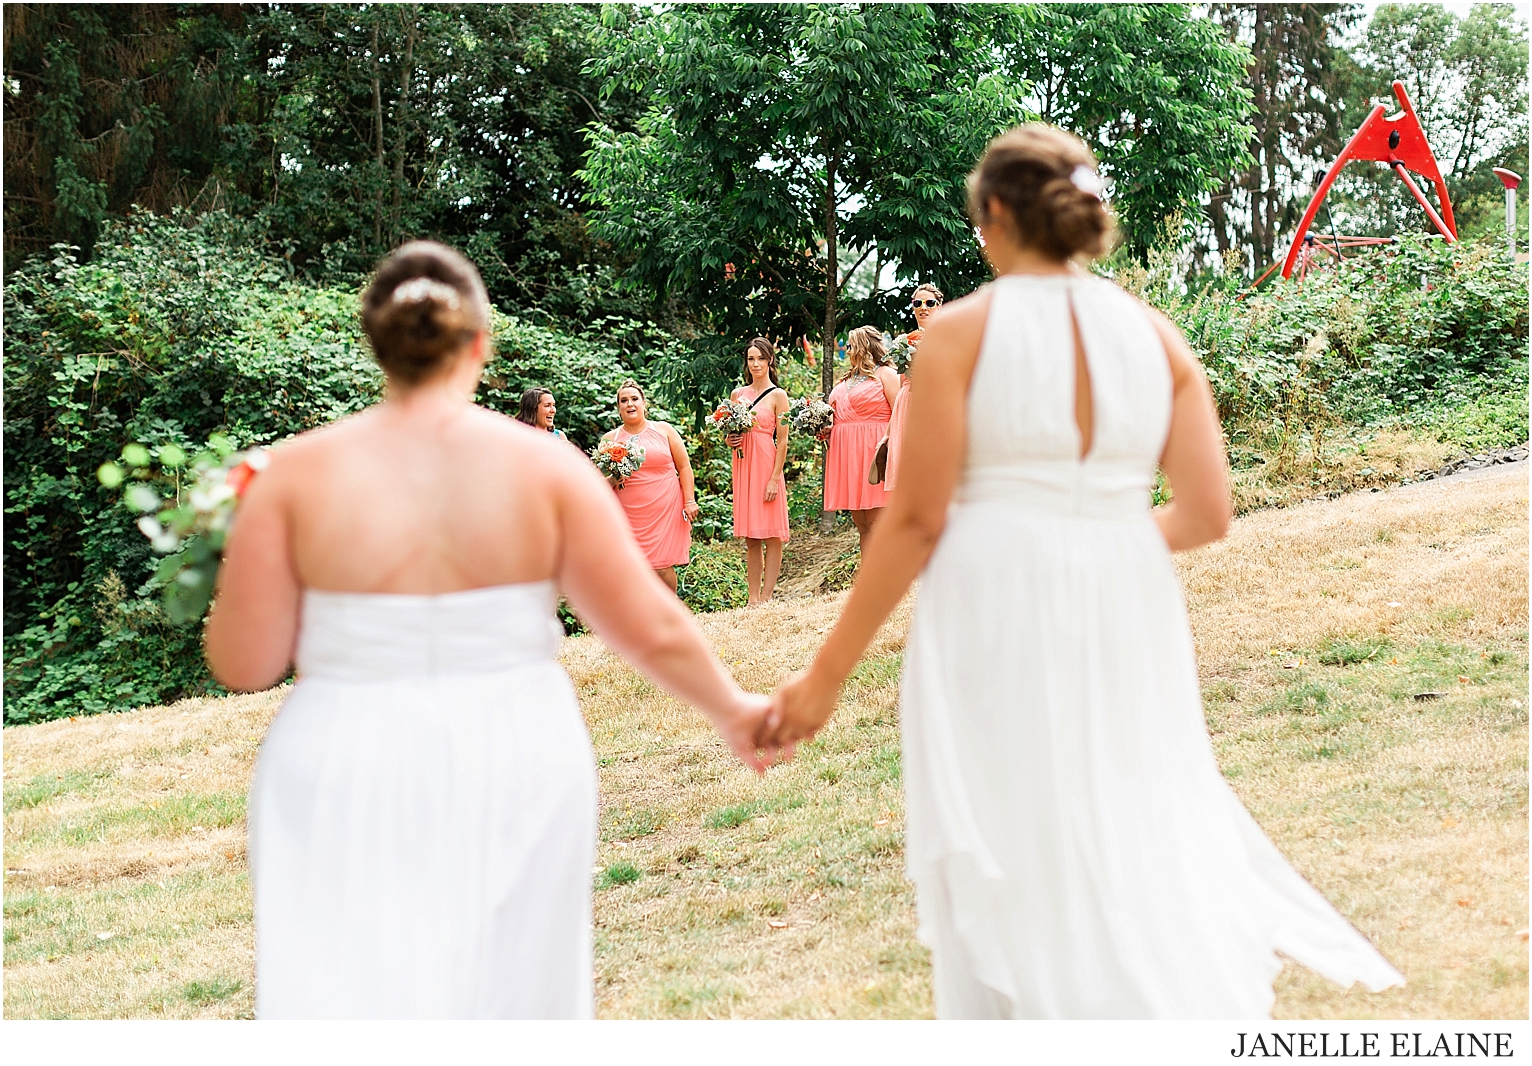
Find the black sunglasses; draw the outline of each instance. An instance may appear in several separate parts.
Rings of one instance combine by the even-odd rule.
[[[912,308],[917,308],[923,306],[929,308],[939,307],[940,301],[936,299],[925,299],[927,300],[914,299],[911,304]]]

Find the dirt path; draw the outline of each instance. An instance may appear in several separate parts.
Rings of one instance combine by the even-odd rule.
[[[1197,642],[1210,733],[1222,769],[1247,806],[1304,874],[1407,973],[1409,987],[1379,995],[1342,991],[1290,964],[1279,981],[1279,1017],[1526,1017],[1527,1006],[1527,465],[1516,463],[1429,483],[1244,515],[1225,541],[1178,559]],[[698,716],[639,678],[591,636],[568,641],[561,657],[579,691],[601,769],[601,870],[632,866],[639,878],[596,878],[598,1012],[605,1017],[920,1017],[930,1015],[928,958],[914,938],[913,893],[904,878],[897,694],[907,602],[889,622],[851,683],[833,725],[792,764],[758,780],[735,765]],[[10,1017],[244,1017],[252,1010],[253,944],[243,825],[244,795],[259,740],[282,691],[5,730],[5,1014]],[[856,542],[849,534],[802,541],[790,575],[797,596],[764,608],[702,616],[700,623],[742,684],[765,689],[807,661],[845,597],[807,594]]]

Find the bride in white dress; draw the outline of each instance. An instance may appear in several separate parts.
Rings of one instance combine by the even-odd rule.
[[[214,675],[233,690],[259,690],[280,681],[296,658],[298,680],[262,744],[248,806],[251,873],[255,895],[257,1016],[264,1018],[589,1018],[593,1013],[591,886],[597,819],[594,759],[572,686],[554,658],[561,634],[554,612],[559,589],[601,637],[667,690],[701,708],[747,764],[762,769],[753,746],[768,700],[741,692],[705,643],[685,607],[662,585],[643,557],[607,484],[583,456],[551,436],[471,404],[489,349],[487,299],[474,266],[444,246],[417,241],[387,259],[363,299],[363,324],[389,383],[385,403],[279,446],[240,506],[205,636]]]
[[[1359,980],[1376,991],[1403,978],[1277,851],[1221,778],[1205,731],[1188,620],[1170,554],[1221,538],[1230,518],[1227,470],[1212,396],[1195,358],[1171,323],[1113,285],[1070,265],[1071,255],[1099,253],[1109,228],[1092,157],[1077,138],[1034,124],[997,138],[970,179],[971,204],[996,281],[937,313],[924,339],[911,393],[900,485],[872,538],[845,612],[813,664],[781,689],[768,733],[777,744],[808,737],[828,719],[843,680],[917,573],[924,572],[908,636],[901,696],[909,872],[917,887],[920,936],[932,949],[936,1013],[947,1018],[1207,1018],[1269,1015],[1280,952],[1344,984]],[[1170,482],[1175,502],[1152,512],[1148,501],[1157,465]]]

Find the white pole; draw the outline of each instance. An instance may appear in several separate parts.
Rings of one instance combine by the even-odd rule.
[[[1516,192],[1514,188],[1508,186],[1505,190],[1506,214],[1506,232],[1509,253],[1513,261],[1517,252],[1516,229]]]
[[[1492,170],[1505,187],[1506,221],[1506,232],[1509,254],[1514,262],[1517,252],[1516,219],[1516,190],[1522,180],[1519,174],[1504,168],[1496,167]]]

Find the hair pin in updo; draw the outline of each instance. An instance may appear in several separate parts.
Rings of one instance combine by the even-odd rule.
[[[1085,193],[1100,199],[1105,187],[1101,178],[1095,170],[1088,166],[1082,164],[1076,166],[1071,173],[1069,179],[1076,188]]]
[[[443,302],[450,310],[457,310],[460,306],[460,299],[456,290],[447,284],[426,276],[418,276],[398,285],[392,292],[391,301],[395,303],[416,303],[434,299]]]

